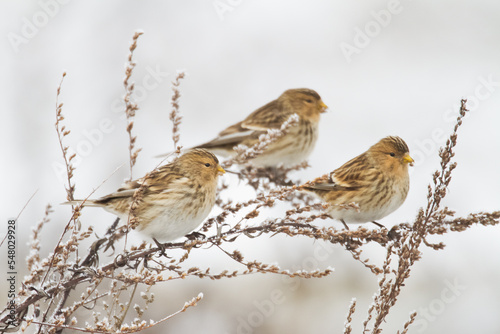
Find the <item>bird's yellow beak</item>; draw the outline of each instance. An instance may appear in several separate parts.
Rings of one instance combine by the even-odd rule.
[[[410,166],[413,166],[414,160],[409,154],[405,154],[403,158],[404,161],[410,164]]]
[[[217,168],[217,169],[219,173],[217,174],[221,175],[227,172],[219,165]]]
[[[322,110],[319,112],[323,113],[327,111],[328,107],[323,101],[319,101],[321,102],[319,104]]]

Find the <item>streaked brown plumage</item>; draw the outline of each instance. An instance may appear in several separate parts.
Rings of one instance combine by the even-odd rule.
[[[144,183],[144,189],[134,215],[140,220],[137,229],[146,235],[161,241],[170,241],[186,235],[195,229],[209,214],[215,203],[218,175],[224,172],[215,155],[203,149],[191,149],[172,162],[161,167],[151,175],[127,183],[115,192],[98,199],[85,201],[84,205],[101,207],[119,216],[123,220],[127,222],[134,193]],[[80,204],[83,200],[78,200],[64,204]]]
[[[409,182],[408,165],[413,165],[413,160],[410,156],[408,146],[400,137],[390,136],[379,141],[365,152],[349,161],[329,174],[320,177],[299,187],[316,195],[323,201],[331,205],[328,210],[329,215],[345,223],[358,223],[373,222],[386,216],[402,205],[409,191]],[[358,203],[359,211],[340,207],[337,205],[353,203]]]
[[[290,128],[288,133],[269,146],[266,151],[250,161],[253,165],[268,167],[274,167],[281,163],[285,165],[294,165],[306,160],[314,148],[318,134],[318,125],[320,114],[326,111],[327,107],[316,92],[310,89],[302,88],[300,89],[290,89],[286,91],[277,99],[272,101],[251,113],[246,119],[231,126],[219,133],[218,137],[197,147],[207,149],[223,156],[230,156],[235,154],[234,147],[240,144],[250,147],[259,142],[259,136],[266,133],[268,129],[279,129],[283,123],[294,113],[300,117],[299,124]]]

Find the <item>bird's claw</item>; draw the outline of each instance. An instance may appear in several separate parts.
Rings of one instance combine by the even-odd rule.
[[[156,238],[153,238],[153,240],[160,251],[160,256],[165,256],[167,258],[171,258],[166,254],[165,250],[166,250],[165,244],[160,243]]]
[[[189,234],[185,235],[186,238],[190,240],[194,240],[199,239],[203,240],[206,239],[206,236],[203,234],[199,232],[195,232],[195,231]]]

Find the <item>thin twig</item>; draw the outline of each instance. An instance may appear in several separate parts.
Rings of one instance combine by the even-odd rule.
[[[21,209],[17,216],[16,216],[15,220],[16,222],[20,219],[19,218],[25,209],[34,197],[38,191],[38,188],[30,197]],[[2,246],[8,235],[7,233],[0,243],[0,247]]]
[[[172,88],[173,94],[171,100],[172,110],[169,117],[172,123],[172,137],[175,153],[179,156],[181,147],[179,145],[180,135],[179,126],[181,123],[182,117],[179,110],[179,101],[181,94],[179,88],[181,79],[185,78],[185,73],[181,71],[177,73],[176,79],[172,83]]]
[[[127,125],[126,130],[128,134],[129,138],[129,158],[130,176],[130,180],[134,179],[132,175],[133,166],[135,165],[138,155],[141,150],[140,148],[135,150],[135,142],[137,137],[132,135],[132,131],[134,124],[134,119],[136,111],[139,109],[137,103],[132,102],[132,96],[135,87],[134,83],[129,83],[129,79],[131,78],[133,70],[137,64],[132,61],[133,53],[137,46],[137,41],[139,37],[144,33],[140,32],[136,32],[133,37],[133,41],[129,48],[130,53],[129,53],[127,65],[125,71],[124,85],[126,92],[124,97],[125,107],[125,113],[127,121]]]

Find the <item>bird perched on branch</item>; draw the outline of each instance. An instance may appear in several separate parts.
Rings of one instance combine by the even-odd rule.
[[[408,147],[404,140],[396,136],[390,136],[382,139],[365,152],[349,161],[329,174],[322,176],[299,187],[299,189],[307,191],[314,194],[329,205],[327,212],[332,218],[340,220],[347,229],[346,223],[359,223],[372,222],[381,227],[376,221],[390,214],[402,205],[406,198],[409,190],[409,180],[408,165],[413,166],[414,160],[410,157]],[[359,208],[351,208],[347,205],[354,202]]]
[[[141,178],[127,183],[115,192],[95,200],[74,200],[63,204],[83,204],[83,206],[90,206],[101,207],[117,216],[127,223],[132,206],[133,215],[138,219],[137,230],[156,240],[167,241],[174,240],[191,232],[200,225],[210,212],[215,202],[218,176],[225,173],[216,156],[203,149],[191,149],[172,162],[163,166]]]
[[[259,137],[271,129],[278,129],[295,113],[299,119],[298,124],[289,128],[287,133],[274,142],[261,154],[250,160],[253,165],[261,167],[274,167],[281,163],[288,166],[297,164],[307,159],[314,148],[318,135],[318,124],[321,113],[325,112],[327,108],[318,93],[310,89],[303,88],[299,89],[290,89],[286,91],[277,99],[272,101],[256,110],[242,121],[230,126],[219,133],[218,137],[206,143],[196,146],[196,148],[204,148],[222,156],[233,156],[237,153],[233,148],[238,145],[252,146],[259,143]]]

